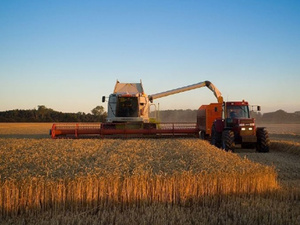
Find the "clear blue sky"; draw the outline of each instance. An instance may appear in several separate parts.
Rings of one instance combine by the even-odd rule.
[[[0,111],[15,109],[32,109],[40,105],[64,112],[88,112],[97,105],[107,106],[101,102],[101,95],[108,96],[113,90],[116,81],[138,83],[141,78],[146,93],[151,94],[207,80],[215,84],[223,94],[225,100],[247,100],[252,104],[261,105],[263,113],[282,109],[289,112],[300,111],[300,0],[266,1],[257,0],[215,1],[194,1],[190,0],[180,1],[171,0],[167,1],[76,1],[44,0],[19,1],[1,0],[0,5]],[[204,88],[156,100],[161,109],[197,109],[200,105],[217,101],[207,88]]]

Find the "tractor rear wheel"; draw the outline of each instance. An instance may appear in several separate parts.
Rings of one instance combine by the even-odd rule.
[[[215,126],[215,124],[213,124],[211,134],[211,144],[219,148],[221,148],[221,144],[222,140],[221,141],[222,135],[219,131],[218,133]]]
[[[256,134],[257,138],[257,142],[256,149],[258,152],[269,152],[269,147],[270,143],[269,136],[267,130],[264,129],[266,128],[257,128]]]
[[[222,132],[222,148],[226,151],[234,151],[235,145],[234,139],[234,135],[233,131],[229,130],[226,130]]]

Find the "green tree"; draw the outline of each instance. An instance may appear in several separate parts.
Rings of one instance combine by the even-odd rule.
[[[102,106],[96,106],[95,108],[91,110],[91,112],[94,116],[101,117],[104,113],[104,107]]]

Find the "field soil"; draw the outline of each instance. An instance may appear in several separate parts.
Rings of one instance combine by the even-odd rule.
[[[244,149],[238,148],[235,152],[243,158],[246,157],[252,161],[271,166],[274,166],[278,174],[279,181],[283,186],[290,187],[300,187],[300,124],[259,124],[259,127],[264,127],[268,130],[271,141],[271,145],[270,152],[265,154],[258,153],[252,149]],[[288,150],[291,146],[295,148],[294,152],[289,152]]]
[[[247,157],[246,158],[252,161],[260,163],[266,165],[270,166],[274,166],[277,172],[279,180],[282,185],[292,187],[290,186],[299,187],[300,185],[300,156],[285,152],[271,150],[269,153],[264,154],[258,153],[253,150],[245,149],[236,149],[236,153],[243,158]]]
[[[259,127],[266,127],[267,131],[268,130],[271,140],[279,140],[290,141],[300,143],[300,124],[258,124]]]

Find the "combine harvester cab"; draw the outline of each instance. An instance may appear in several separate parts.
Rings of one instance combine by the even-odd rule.
[[[149,103],[148,96],[144,92],[142,83],[120,83],[118,80],[115,86],[114,91],[109,97],[108,104],[108,113],[107,122],[109,123],[128,122],[149,123]],[[105,96],[102,97],[102,102],[105,102]]]
[[[177,123],[159,123],[149,122],[149,112],[150,104],[156,99],[198,88],[207,87],[214,93],[219,103],[223,101],[221,94],[217,88],[210,82],[206,81],[151,95],[145,94],[142,83],[121,83],[117,81],[113,92],[108,99],[108,116],[106,122],[94,124],[53,124],[53,126],[50,133],[52,138],[73,138],[96,137],[152,137],[150,136],[159,137],[190,136],[194,136],[198,137],[199,133],[199,126],[195,123]],[[106,97],[102,96],[102,102],[106,102]]]

